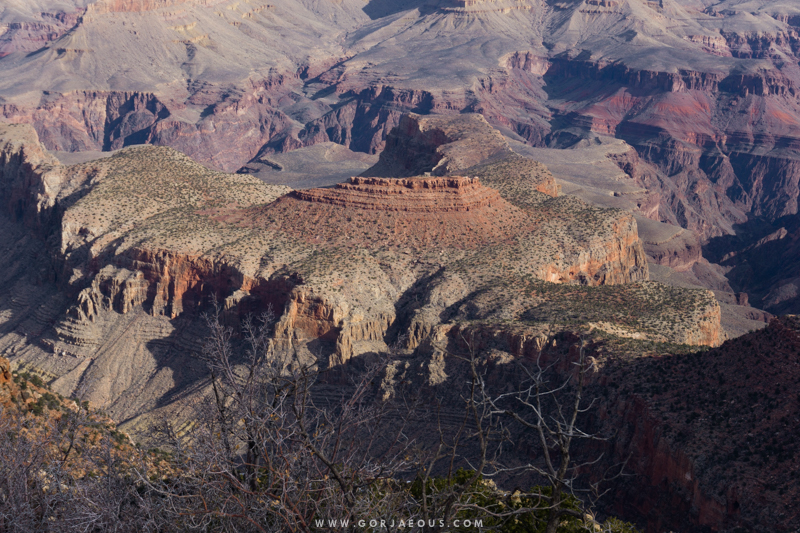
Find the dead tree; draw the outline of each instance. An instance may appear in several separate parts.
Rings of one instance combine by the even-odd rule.
[[[530,495],[546,502],[546,522],[545,533],[555,533],[564,517],[569,515],[583,520],[587,515],[587,510],[569,508],[564,504],[571,496],[580,502],[582,494],[599,495],[599,487],[595,485],[586,490],[578,490],[575,483],[581,469],[590,463],[577,463],[572,455],[575,440],[599,440],[599,435],[584,432],[579,425],[579,417],[594,408],[595,400],[588,401],[585,396],[589,374],[596,372],[596,360],[587,354],[588,340],[582,336],[567,356],[566,361],[560,360],[543,365],[544,349],[539,350],[533,362],[522,358],[517,359],[516,366],[522,373],[523,379],[516,390],[498,395],[491,392],[476,371],[476,364],[472,363],[473,373],[480,383],[482,401],[491,408],[491,416],[499,415],[512,420],[521,427],[533,433],[538,442],[541,460],[509,468],[503,468],[498,471],[531,473],[544,481],[549,490],[545,493]],[[560,373],[554,371],[557,362],[564,362],[569,366]],[[599,461],[599,456],[592,463]]]
[[[142,474],[141,481],[168,503],[168,512],[187,527],[206,528],[211,526],[222,531],[313,531],[317,520],[335,521],[342,530],[352,527],[358,517],[397,513],[400,492],[389,489],[397,483],[398,473],[407,469],[409,443],[404,437],[402,424],[393,428],[392,436],[387,437],[385,421],[388,411],[385,405],[371,401],[372,383],[383,369],[380,364],[372,365],[348,388],[348,396],[326,407],[315,403],[313,389],[324,373],[313,361],[304,361],[294,349],[277,349],[272,338],[272,314],[265,314],[258,323],[247,319],[242,341],[215,316],[208,320],[211,336],[201,357],[210,373],[208,401],[198,411],[206,414],[182,433],[166,425],[162,434],[176,464],[181,464],[181,471],[166,483],[154,483]]]
[[[441,391],[444,396],[458,394],[457,422],[443,423],[436,400],[402,397],[395,401],[413,406],[408,411],[381,399],[376,385],[385,374],[389,358],[364,367],[341,399],[322,406],[315,392],[327,373],[291,349],[278,349],[272,337],[272,316],[264,315],[259,324],[246,320],[241,340],[216,317],[209,318],[210,339],[201,357],[209,370],[208,395],[197,420],[178,431],[166,424],[163,434],[175,469],[174,475],[154,480],[144,468],[139,479],[143,507],[149,507],[161,530],[192,529],[227,531],[312,531],[322,526],[343,531],[359,528],[359,518],[395,519],[395,530],[409,530],[397,523],[411,518],[417,531],[443,531],[459,516],[491,517],[495,524],[523,520],[554,533],[567,517],[595,529],[596,523],[587,520],[586,510],[575,503],[577,466],[571,455],[574,439],[595,438],[579,429],[579,414],[592,407],[584,398],[587,378],[592,369],[584,340],[570,356],[566,374],[543,364],[542,353],[533,361],[517,359],[523,378],[512,392],[493,393],[487,383],[487,358],[470,338],[468,354],[444,351],[467,370],[456,394],[453,387]],[[543,461],[519,465],[504,455],[519,428],[537,437]],[[544,480],[545,490],[502,492],[487,479],[508,474]]]
[[[510,392],[497,392],[487,383],[490,364],[487,354],[477,349],[478,342],[473,336],[462,333],[450,346],[436,346],[451,360],[467,365],[466,382],[461,394],[465,418],[448,443],[440,436],[440,442],[432,448],[429,461],[419,472],[425,488],[436,463],[448,462],[450,467],[438,473],[446,480],[438,494],[422,493],[422,516],[444,518],[445,522],[461,510],[468,510],[499,520],[518,520],[524,516],[545,533],[555,533],[566,519],[594,531],[599,526],[592,517],[591,506],[602,493],[599,484],[583,483],[580,489],[576,482],[580,471],[591,463],[576,461],[573,454],[575,441],[602,440],[600,436],[581,429],[581,417],[594,408],[595,402],[586,398],[589,376],[597,371],[596,362],[587,352],[588,340],[582,337],[566,355],[546,352],[548,345],[554,346],[551,336],[539,345],[535,358],[517,357],[506,363],[514,368]],[[495,478],[535,481],[537,485],[532,491],[515,490],[508,494],[498,489],[490,500],[505,499],[504,505],[475,504],[476,498],[486,500],[487,487],[479,485],[485,480]],[[520,440],[531,436],[536,440],[537,457],[520,463],[518,456],[510,456],[505,452]],[[453,465],[456,461],[467,465],[473,474],[454,483]],[[608,530],[633,530],[631,525],[611,521],[607,525]],[[460,349],[452,349],[453,343],[462,345]],[[518,504],[508,505],[512,498]]]
[[[26,532],[145,531],[151,516],[136,503],[139,497],[129,472],[135,458],[121,449],[122,434],[110,431],[106,421],[80,406],[71,406],[69,401],[59,402],[59,408],[35,414],[21,401],[17,407],[0,408],[0,532]]]

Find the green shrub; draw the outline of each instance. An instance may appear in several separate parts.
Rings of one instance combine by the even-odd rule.
[[[464,531],[498,531],[504,533],[544,533],[548,516],[547,501],[536,496],[524,496],[499,490],[491,483],[478,476],[473,480],[474,472],[460,468],[452,479],[442,478],[432,478],[427,480],[426,493],[432,499],[453,494],[461,494],[458,504],[474,506],[478,508],[461,509],[453,516],[453,520],[481,520],[482,527],[465,528]],[[605,533],[639,533],[635,526],[612,517],[600,524],[573,516],[566,515],[561,518],[558,533],[576,533],[588,531],[601,531]],[[408,488],[411,495],[416,501],[421,501],[422,495],[423,481],[418,477]],[[582,514],[582,503],[574,497],[570,496],[563,503],[563,508]],[[536,486],[529,489],[528,494],[549,497],[551,488]],[[491,514],[509,513],[514,511],[519,513],[508,517],[496,517]]]

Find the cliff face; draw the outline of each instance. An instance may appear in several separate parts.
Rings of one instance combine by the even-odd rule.
[[[510,152],[507,141],[479,115],[470,115],[456,118],[446,117],[424,117],[412,114],[403,117],[396,128],[387,136],[386,144],[378,164],[367,171],[364,175],[397,177],[418,175],[425,171],[429,171],[435,175],[444,175],[469,168],[488,159]]]
[[[71,12],[42,13],[40,21],[30,21],[8,22],[0,25],[0,58],[15,52],[30,53],[40,49],[61,37],[76,25],[80,16],[81,11]]]
[[[748,213],[773,219],[796,211],[797,174],[795,161],[800,133],[792,117],[796,112],[796,82],[781,71],[725,76],[720,74],[694,71],[656,72],[633,70],[621,65],[605,65],[595,62],[553,61],[547,76],[564,96],[565,120],[578,127],[621,138],[636,148],[639,156],[654,164],[660,173],[646,184],[648,189],[661,192],[663,211],[660,219],[697,231],[705,238],[732,232],[731,225],[745,220]],[[579,101],[587,83],[597,87],[606,84],[620,86],[613,93],[591,102]],[[630,160],[627,167],[632,176],[636,173],[635,162]],[[772,45],[783,42],[778,35]]]
[[[50,98],[35,110],[9,104],[2,105],[2,114],[9,122],[33,124],[42,142],[51,150],[68,151],[110,151],[134,144],[148,143],[173,147],[215,168],[230,172],[237,170],[254,157],[271,137],[281,132],[288,132],[291,119],[271,105],[271,98],[281,98],[287,91],[287,80],[282,76],[277,76],[250,87],[237,100],[214,104],[220,95],[214,91],[199,94],[185,102],[176,102],[171,95],[158,96],[148,92],[76,91]],[[197,106],[209,109],[196,123],[187,123],[180,115]]]
[[[633,216],[619,212],[615,220],[607,222],[604,236],[596,236],[587,243],[573,242],[572,249],[576,257],[569,262],[556,257],[556,261],[548,263],[539,270],[541,274],[540,279],[553,282],[576,281],[586,280],[591,284],[618,284],[647,279],[647,260],[638,235],[637,224]],[[598,213],[587,206],[575,205],[575,200],[565,198],[551,202],[558,211],[565,212],[574,211],[576,217],[582,210],[584,216],[591,217],[588,222],[599,221]],[[553,238],[558,229],[550,224],[546,224],[545,234]],[[573,223],[578,227],[585,222],[573,219]]]
[[[53,206],[64,184],[64,174],[57,160],[46,152],[38,141],[32,128],[15,125],[0,125],[0,163],[2,183],[0,193],[4,203],[4,211],[15,219],[28,225],[34,230],[41,230],[50,224]]]
[[[621,435],[622,442],[614,445],[616,453],[631,453],[630,472],[642,481],[637,484],[637,492],[629,491],[627,501],[617,498],[615,509],[624,509],[625,515],[646,517],[646,531],[660,531],[667,528],[711,527],[717,531],[727,523],[735,523],[735,506],[728,507],[701,487],[695,472],[695,463],[682,449],[674,446],[664,436],[660,420],[652,415],[643,400],[637,398],[628,402],[622,401],[615,413],[615,420],[620,420],[625,433]]]
[[[798,520],[781,506],[794,497],[793,475],[783,470],[793,463],[785,421],[790,420],[795,407],[782,408],[779,417],[763,425],[775,424],[774,431],[760,427],[744,430],[740,425],[759,416],[733,408],[754,394],[753,389],[738,390],[734,377],[748,362],[731,363],[739,339],[705,352],[656,355],[645,344],[622,347],[619,335],[614,338],[596,330],[591,333],[568,330],[549,336],[545,325],[459,324],[438,331],[417,347],[413,355],[397,359],[387,370],[380,388],[386,396],[419,389],[440,400],[436,416],[445,431],[456,428],[465,387],[469,385],[469,366],[453,354],[475,357],[487,388],[507,393],[517,389],[521,372],[516,363],[521,359],[540,361],[549,383],[560,383],[574,372],[579,340],[585,340],[587,352],[594,366],[587,379],[584,401],[592,406],[578,418],[578,427],[599,438],[591,440],[574,439],[570,454],[582,466],[574,487],[583,488],[593,481],[608,493],[597,502],[602,511],[633,521],[644,531],[735,531],[737,527],[755,531],[792,531]],[[536,464],[542,457],[536,440],[525,439],[509,453],[519,460]],[[777,374],[793,361],[782,354],[775,357]],[[776,455],[757,464],[751,464],[761,451]],[[761,467],[757,483],[745,476]],[[513,435],[526,435],[511,424],[505,428]],[[772,377],[755,377],[746,378],[767,384]],[[765,341],[775,335],[765,330],[759,333]],[[793,352],[784,335],[778,342]],[[530,480],[513,479],[513,484],[534,483]],[[608,481],[622,467],[623,476]],[[721,386],[718,382],[717,373],[725,374]],[[419,436],[426,443],[428,435]]]
[[[800,253],[798,244],[800,219],[797,214],[778,218],[772,223],[762,220],[740,225],[737,236],[724,236],[711,240],[706,246],[706,255],[725,268],[732,287],[748,295],[752,304],[775,314],[792,312],[798,304],[798,280],[793,268]]]
[[[355,177],[348,183],[337,184],[334,189],[312,189],[294,192],[294,196],[306,202],[317,202],[345,207],[381,211],[400,211],[443,214],[472,211],[478,211],[495,203],[499,204],[503,202],[498,192],[482,186],[478,178],[452,176],[441,178],[392,179]]]
[[[597,482],[623,467],[623,477],[601,483],[609,492],[598,502],[603,511],[634,521],[645,531],[732,531],[736,530],[790,532],[798,526],[797,516],[788,511],[796,497],[795,469],[798,458],[791,443],[796,404],[785,400],[797,375],[797,319],[787,317],[773,321],[770,326],[707,351],[655,355],[643,346],[623,348],[597,330],[589,338],[588,351],[598,368],[590,374],[586,402],[594,401],[591,411],[577,422],[584,431],[608,438],[587,442],[576,441],[572,453],[578,462],[587,461],[580,475]],[[514,358],[540,358],[541,364],[562,378],[571,372],[579,337],[572,332],[549,337],[536,327],[497,325],[451,326],[418,347],[414,358],[397,362],[381,387],[389,395],[406,386],[414,388],[433,387],[443,406],[439,417],[446,422],[457,411],[459,382],[469,380],[455,357],[436,359],[445,347],[449,353],[482,353],[480,363],[487,386],[509,390],[517,378]],[[514,450],[532,462],[538,458],[534,443],[527,448]],[[551,375],[552,383],[561,379]]]
[[[785,391],[791,390],[797,374],[795,362],[798,355],[797,320],[791,316],[773,320],[766,329],[737,338],[706,352],[638,360],[630,366],[609,367],[607,378],[600,378],[603,387],[613,384],[615,392],[603,417],[620,430],[606,451],[618,460],[630,455],[628,466],[637,479],[634,483],[625,481],[615,486],[612,508],[622,515],[639,515],[649,531],[688,530],[704,526],[713,531],[734,531],[738,527],[754,531],[793,531],[798,525],[797,517],[788,510],[797,497],[797,485],[794,479],[798,457],[790,443],[797,403],[786,401]]]
[[[150,314],[175,318],[187,312],[191,313],[213,300],[220,302],[223,310],[232,319],[244,318],[246,314],[266,310],[270,305],[276,312],[284,308],[294,285],[299,282],[289,277],[268,280],[246,276],[236,267],[223,261],[215,261],[201,255],[182,254],[167,250],[134,249],[116,258],[111,265],[105,266],[92,278],[91,285],[79,293],[76,309],[79,319],[93,321],[104,311],[112,310],[123,315],[141,306]]]

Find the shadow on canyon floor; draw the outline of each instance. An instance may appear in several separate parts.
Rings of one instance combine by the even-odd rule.
[[[430,0],[370,0],[368,4],[363,8],[364,13],[372,19],[375,20],[413,9],[418,9],[431,12],[434,11]]]
[[[800,232],[800,215],[786,215],[772,222],[762,219],[754,219],[742,224],[734,225],[735,234],[712,238],[703,247],[703,255],[711,261],[721,265],[728,270],[726,275],[734,291],[747,293],[752,305],[762,308],[774,314],[797,313],[800,309],[800,299],[798,295],[797,263],[800,258],[800,245],[798,239]]]

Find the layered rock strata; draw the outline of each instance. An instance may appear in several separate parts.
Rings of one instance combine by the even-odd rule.
[[[438,178],[389,179],[356,177],[351,178],[350,183],[338,184],[332,189],[312,189],[292,192],[294,196],[302,200],[346,207],[384,211],[400,211],[434,213],[477,211],[483,208],[502,201],[500,195],[497,191],[481,186],[479,178],[450,176]]]
[[[359,242],[366,246],[388,246],[420,250],[429,247],[473,249],[493,243],[502,243],[533,230],[537,224],[537,220],[503,199],[498,191],[481,185],[479,178],[449,177],[428,178],[424,177],[396,179],[353,177],[349,183],[339,184],[333,188],[296,191],[254,216],[254,224],[271,216],[282,221],[280,227],[282,231],[315,242],[322,240],[343,244]],[[373,226],[374,232],[363,232],[364,224]]]
[[[413,176],[428,172],[434,175],[444,175],[456,173],[496,157],[510,154],[508,143],[498,131],[491,127],[483,116],[466,114],[456,117],[421,116],[413,113],[402,116],[396,128],[387,135],[386,145],[377,164],[365,172],[363,176],[375,176],[398,177]]]
[[[47,147],[63,150],[108,150],[142,142],[169,145],[222,170],[231,171],[269,153],[325,142],[337,142],[356,150],[378,152],[405,111],[444,114],[478,112],[507,133],[537,145],[569,146],[595,132],[624,139],[659,170],[644,183],[659,198],[658,218],[695,231],[705,238],[728,233],[751,215],[773,219],[796,213],[798,129],[797,12],[771,0],[758,0],[743,8],[722,3],[702,15],[682,1],[666,7],[656,3],[585,2],[559,3],[552,11],[537,9],[534,2],[463,0],[425,3],[421,8],[364,6],[352,0],[333,3],[258,2],[153,0],[88,2],[73,0],[41,13],[36,6],[4,11],[1,31],[6,84],[0,87],[2,113],[6,120],[33,123]],[[477,160],[492,155],[493,143],[473,145]],[[167,51],[160,54],[140,42],[144,35]],[[405,9],[411,25],[395,24],[394,14]],[[444,163],[436,172],[455,174],[460,165]],[[375,40],[370,24],[393,36]],[[115,32],[117,17],[125,18],[126,32]],[[120,70],[118,56],[136,68]],[[441,20],[448,30],[428,31]],[[677,26],[665,25],[669,19],[688,21]],[[355,36],[342,45],[335,35]],[[91,76],[80,69],[91,63]],[[454,30],[470,23],[472,31]],[[640,58],[659,57],[650,64]],[[427,65],[436,56],[436,69]]]

